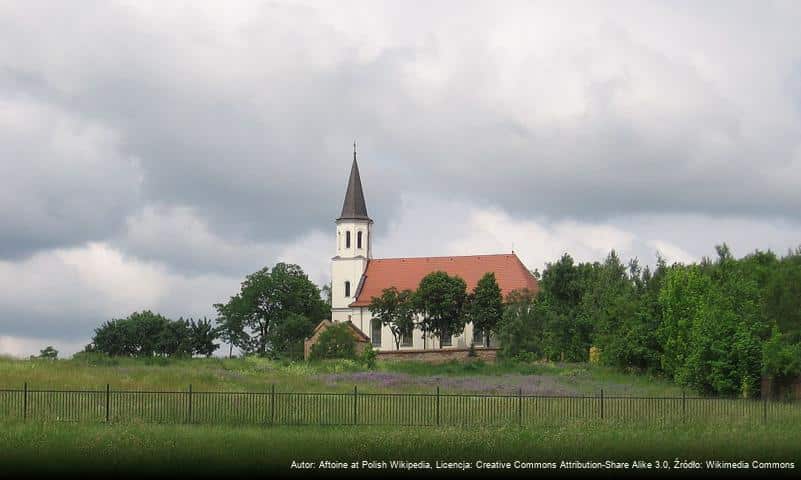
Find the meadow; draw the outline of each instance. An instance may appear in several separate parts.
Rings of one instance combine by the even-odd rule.
[[[278,391],[295,392],[350,392],[356,384],[364,393],[398,392],[431,393],[439,386],[443,392],[464,393],[517,393],[521,388],[524,394],[541,395],[577,395],[598,393],[602,388],[609,395],[680,396],[683,391],[669,381],[648,375],[622,373],[611,368],[581,363],[495,363],[478,361],[431,364],[416,362],[378,362],[376,368],[369,370],[352,360],[336,360],[317,362],[298,362],[278,361],[254,357],[226,359],[218,358],[171,359],[163,358],[136,359],[90,356],[84,358],[52,361],[46,360],[19,360],[0,357],[0,388],[19,388],[26,382],[32,388],[71,389],[101,389],[108,385],[115,390],[186,390],[191,383],[195,391],[268,392],[275,386]]]
[[[158,473],[174,470],[215,476],[246,471],[286,470],[292,461],[435,460],[621,460],[727,459],[801,462],[801,408],[793,407],[792,414],[771,415],[771,422],[762,423],[758,400],[756,414],[749,417],[712,415],[698,409],[690,420],[656,415],[650,421],[614,415],[615,396],[630,396],[682,398],[682,391],[664,379],[638,374],[628,374],[593,365],[545,363],[450,363],[435,365],[415,363],[381,362],[371,371],[350,360],[314,363],[274,361],[256,358],[234,359],[115,359],[95,357],[73,360],[0,360],[0,388],[19,388],[25,381],[31,389],[82,389],[147,391],[186,391],[190,383],[195,392],[261,392],[266,400],[273,387],[280,392],[317,392],[330,395],[317,398],[316,407],[337,403],[331,399],[345,399],[347,416],[354,386],[371,398],[391,398],[392,394],[403,393],[426,396],[428,421],[433,420],[433,391],[439,386],[443,396],[441,426],[343,425],[217,424],[202,421],[202,396],[195,397],[195,425],[182,422],[185,403],[178,404],[179,421],[153,423],[136,420],[103,422],[100,409],[96,421],[74,421],[55,416],[24,420],[7,418],[0,421],[0,464],[29,471],[114,471]],[[527,403],[539,396],[585,397],[589,410],[555,411],[534,422],[495,424],[491,420],[504,406],[484,396],[524,393]],[[475,424],[453,425],[447,401],[468,397],[484,410],[475,410]],[[597,400],[591,396],[602,389],[608,395],[605,419],[598,418]],[[643,402],[636,409],[654,410],[654,403]],[[240,403],[232,412],[248,412]],[[520,403],[528,409],[540,404]]]
[[[291,462],[308,461],[317,465],[323,460],[347,462],[404,460],[409,461],[522,461],[527,462],[562,461],[666,461],[672,468],[674,459],[702,461],[709,460],[779,462],[794,462],[797,470],[801,456],[801,433],[797,425],[782,425],[767,427],[730,424],[696,426],[691,424],[652,426],[648,428],[592,421],[549,426],[534,429],[502,428],[322,427],[226,427],[128,424],[120,425],[26,423],[0,424],[0,462],[8,471],[23,470],[27,473],[106,472],[161,474],[177,472],[199,476],[219,477],[225,475],[289,469]],[[531,476],[530,471],[517,471]]]

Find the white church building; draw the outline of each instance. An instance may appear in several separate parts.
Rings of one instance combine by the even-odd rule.
[[[373,221],[368,214],[357,162],[354,144],[354,156],[343,205],[340,215],[336,220],[336,255],[332,258],[331,279],[332,321],[336,323],[349,321],[368,336],[376,349],[385,351],[397,349],[390,329],[373,320],[368,307],[372,298],[382,294],[383,289],[395,286],[399,290],[416,290],[424,275],[436,271],[441,271],[462,277],[471,293],[480,278],[487,272],[493,272],[505,298],[511,291],[525,289],[537,292],[537,280],[514,253],[485,255],[373,259],[372,250],[372,231]],[[418,329],[402,339],[399,349],[422,350],[446,348],[468,348],[472,343],[478,346],[489,346],[494,343],[468,324],[461,335],[443,338],[442,343],[432,335],[423,336]]]

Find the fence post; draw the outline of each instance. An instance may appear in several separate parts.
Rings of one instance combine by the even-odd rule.
[[[275,420],[275,384],[272,384],[271,388],[270,417],[270,424],[274,426]]]
[[[110,409],[109,411],[110,403],[109,399],[110,395],[110,384],[107,383],[106,394],[105,415],[107,424],[109,423],[110,415]]]
[[[23,420],[27,420],[27,416],[28,392],[28,385],[26,381],[24,384],[23,411]]]
[[[357,398],[358,394],[357,387],[358,386],[354,385],[354,391],[353,412],[353,424],[356,425],[357,423]]]
[[[438,384],[436,391],[436,425],[439,426],[440,424],[440,388]]]
[[[192,423],[192,386],[193,385],[189,384],[188,397],[188,423]]]
[[[520,387],[518,393],[518,425],[522,427],[522,387]]]
[[[683,388],[682,391],[682,404],[681,402],[682,408],[682,421],[686,421],[686,392]]]
[[[601,419],[604,419],[604,393],[602,388],[600,391],[600,415]]]
[[[763,423],[766,424],[767,424],[767,396],[763,395]]]

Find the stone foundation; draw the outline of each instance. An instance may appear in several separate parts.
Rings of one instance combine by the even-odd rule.
[[[432,363],[440,363],[455,360],[464,360],[479,359],[493,363],[496,359],[498,349],[490,347],[477,347],[474,349],[476,357],[469,357],[469,348],[446,348],[434,350],[422,350],[416,349],[378,351],[378,359],[384,360],[413,361],[420,361]]]

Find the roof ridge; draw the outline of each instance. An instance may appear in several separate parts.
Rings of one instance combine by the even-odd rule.
[[[493,254],[484,254],[462,255],[451,255],[429,256],[407,257],[398,257],[376,258],[372,258],[371,261],[394,260],[404,260],[427,259],[461,258],[484,257],[493,257],[512,256],[517,257],[516,253],[495,253]]]

